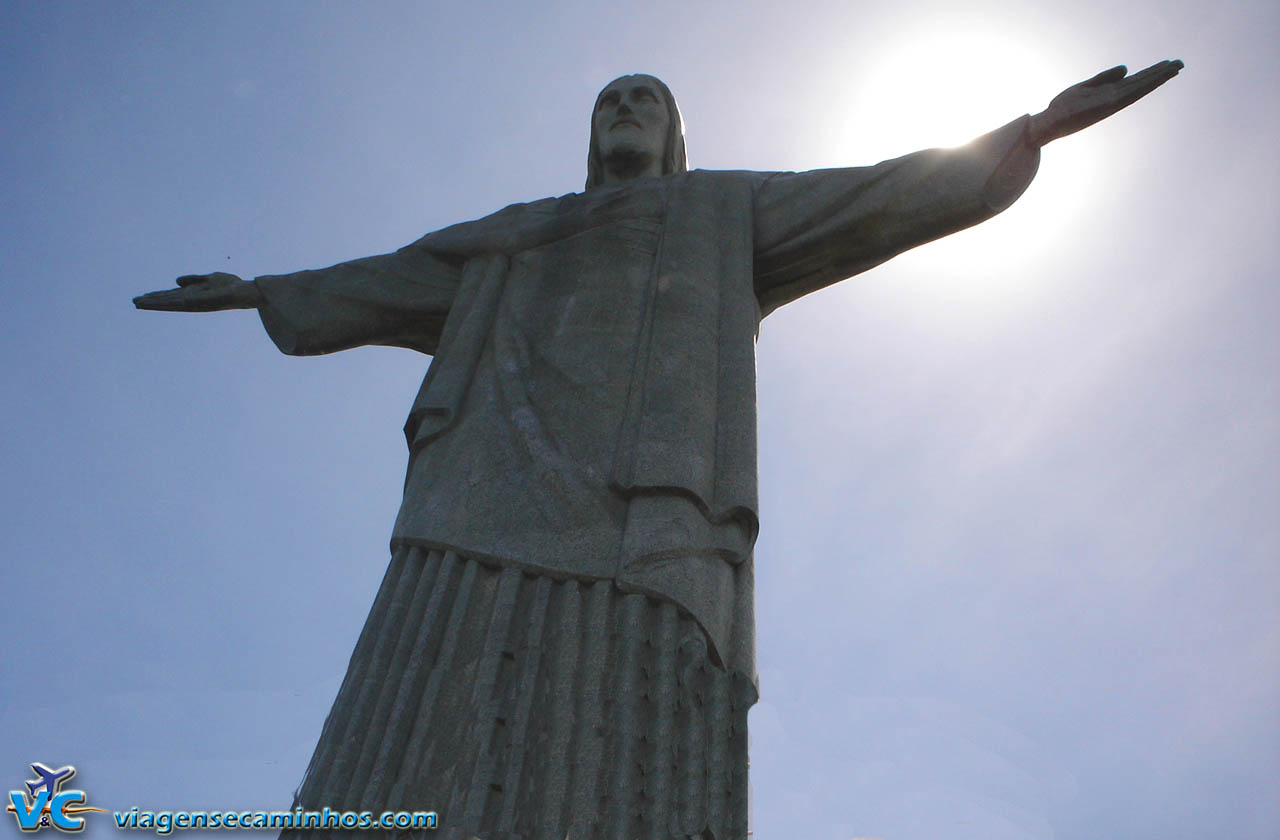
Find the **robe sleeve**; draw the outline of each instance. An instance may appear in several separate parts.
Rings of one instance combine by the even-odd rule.
[[[926,150],[867,167],[771,174],[758,185],[755,198],[754,282],[763,315],[804,295],[871,268],[908,249],[981,222],[1011,205],[1029,185],[1039,163],[1039,149],[1025,139],[1029,118],[1025,116],[960,148]]]
[[[461,281],[462,266],[435,256],[420,240],[393,253],[354,260],[323,269],[260,277],[255,281],[261,293],[260,316],[267,333],[281,351],[290,355],[319,355],[366,345],[398,346],[429,354],[435,354],[445,321]]]

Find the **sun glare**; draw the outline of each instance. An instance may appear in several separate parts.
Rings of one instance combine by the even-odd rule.
[[[934,29],[914,33],[863,54],[845,72],[849,80],[847,118],[830,133],[823,157],[834,165],[870,163],[924,148],[957,146],[1001,126],[1023,114],[1039,112],[1062,89],[1090,74],[1091,68],[1072,67],[1058,59],[1037,37],[990,29],[977,30],[939,24]],[[1039,175],[1019,204],[992,224],[989,233],[984,225],[930,245],[909,257],[919,268],[953,274],[960,266],[979,271],[999,259],[1002,269],[1031,262],[1050,237],[1061,237],[1101,179],[1100,161],[1081,145],[1073,149],[1054,147],[1046,151]],[[1034,204],[1040,212],[1028,212]]]

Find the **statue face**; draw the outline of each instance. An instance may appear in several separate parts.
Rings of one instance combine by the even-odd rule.
[[[601,158],[607,160],[615,157],[646,158],[659,161],[663,158],[670,119],[668,108],[658,88],[648,76],[636,75],[621,78],[613,82],[600,94],[593,118],[595,133]]]

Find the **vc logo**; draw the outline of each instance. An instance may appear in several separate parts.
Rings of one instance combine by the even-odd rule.
[[[35,831],[51,825],[63,831],[78,831],[84,828],[84,818],[72,815],[90,811],[106,812],[102,809],[84,806],[85,794],[80,790],[61,790],[62,785],[76,773],[74,767],[68,765],[53,771],[39,763],[32,763],[31,768],[39,777],[25,783],[29,792],[10,791],[10,803],[6,809],[14,814],[22,831]]]

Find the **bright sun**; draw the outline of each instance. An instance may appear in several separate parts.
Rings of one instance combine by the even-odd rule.
[[[1071,67],[1034,39],[989,28],[975,30],[940,24],[862,54],[847,72],[847,117],[833,125],[822,152],[829,165],[869,163],[924,148],[956,146],[1001,126],[1024,113],[1041,111],[1055,94],[1099,68]],[[1088,196],[1097,193],[1104,163],[1083,144],[1070,148],[1070,141],[1046,149],[1038,177],[1017,207],[992,222],[932,244],[901,259],[912,259],[920,269],[948,274],[963,265],[976,272],[999,258],[1004,267],[1034,261],[1043,244],[1061,236]]]
[[[856,85],[857,111],[869,121],[852,118],[859,134],[897,149],[959,145],[1028,110],[1042,108],[1071,78],[1060,78],[1047,56],[1027,46],[1027,42],[988,31],[959,31],[948,28],[916,34],[896,45],[888,45],[867,55]]]

